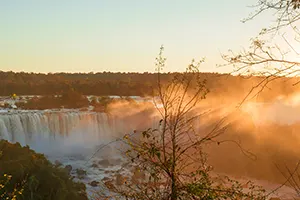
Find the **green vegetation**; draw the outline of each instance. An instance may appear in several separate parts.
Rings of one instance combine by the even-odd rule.
[[[49,95],[38,98],[38,97],[29,100],[26,103],[22,102],[16,103],[17,108],[28,109],[45,109],[66,108],[79,108],[86,107],[90,104],[86,97],[75,91],[71,89],[65,92],[64,92],[60,95]]]
[[[133,104],[137,103],[135,100],[129,97],[111,98],[106,96],[98,97],[94,97],[89,101],[87,97],[80,94],[80,93],[73,90],[69,90],[71,91],[66,92],[61,95],[50,95],[39,97],[35,97],[24,102],[20,102],[14,103],[18,108],[32,110],[54,109],[67,108],[71,109],[74,108],[85,108],[89,106],[94,106],[93,110],[97,112],[108,112],[108,108],[110,104],[124,102]],[[9,108],[9,104],[5,104],[4,107]]]
[[[74,182],[65,169],[56,167],[53,165],[41,154],[36,153],[28,147],[21,147],[20,144],[12,144],[4,140],[0,140],[0,150],[1,154],[0,159],[0,185],[4,186],[0,190],[1,199],[35,200],[87,200],[87,196],[85,190],[85,184]]]
[[[9,72],[0,72],[0,96],[9,96],[15,93],[18,95],[60,95],[73,89],[83,95],[107,96],[111,95],[122,96],[149,96],[153,95],[157,84],[157,73],[113,73],[109,72],[97,73],[71,73],[40,74],[20,72],[21,73]],[[243,98],[253,86],[263,80],[263,77],[252,77],[234,76],[226,74],[210,73],[200,73],[200,77],[207,80],[207,86],[210,90],[208,97],[213,99],[213,98],[217,97],[218,101],[224,101],[224,96],[229,96]],[[261,101],[268,101],[274,99],[278,94],[287,95],[291,94],[299,89],[298,86],[293,87],[289,87],[291,82],[297,82],[297,79],[283,78],[279,80],[275,80],[269,84],[269,88],[277,88],[272,90],[265,90],[261,92],[258,98]],[[161,73],[161,78],[162,84],[171,80],[179,73]]]

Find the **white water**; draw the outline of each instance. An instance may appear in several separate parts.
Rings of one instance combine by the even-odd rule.
[[[113,137],[115,132],[114,127],[109,124],[114,122],[112,119],[109,123],[108,115],[102,113],[84,112],[33,112],[9,113],[0,115],[0,138],[5,139],[11,142],[18,142],[22,145],[28,145],[34,149],[44,153],[48,150],[57,150],[57,146],[53,145],[55,143],[63,143],[60,145],[71,145],[69,142],[71,138],[73,144],[80,144],[102,142],[106,142]]]
[[[130,133],[134,130],[148,128],[153,123],[149,120],[144,120],[148,117],[139,117],[145,114],[140,112],[131,114],[131,116],[127,116],[125,112],[123,116],[114,116],[103,113],[73,110],[59,111],[50,110],[46,111],[12,111],[0,113],[0,139],[4,139],[13,143],[18,142],[23,146],[28,145],[37,152],[45,154],[47,158],[53,162],[57,160],[65,165],[71,165],[73,168],[72,175],[76,176],[75,169],[82,168],[87,171],[87,175],[83,181],[84,183],[88,183],[95,180],[99,181],[106,176],[110,176],[113,170],[119,170],[124,160],[121,156],[119,151],[122,146],[120,142],[113,143],[97,152],[100,147],[111,142],[123,137],[124,134]],[[108,167],[99,165],[96,169],[90,166],[94,163],[97,163],[102,160],[112,160],[114,164]],[[88,191],[89,193],[97,188],[92,188],[87,184]]]

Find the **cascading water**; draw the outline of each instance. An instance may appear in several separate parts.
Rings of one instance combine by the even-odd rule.
[[[5,139],[11,142],[18,142],[22,145],[28,145],[34,148],[37,143],[42,141],[51,143],[59,141],[65,141],[72,139],[78,138],[77,142],[92,142],[90,141],[100,142],[98,140],[105,141],[117,135],[114,129],[114,126],[109,125],[114,121],[109,121],[108,115],[104,113],[86,112],[22,112],[18,113],[9,113],[0,115],[0,138]],[[119,128],[123,123],[119,123]]]
[[[37,152],[45,154],[52,162],[58,161],[65,165],[71,165],[73,168],[72,175],[76,176],[75,169],[82,168],[87,171],[87,176],[81,181],[88,183],[94,180],[100,180],[106,176],[109,176],[109,170],[115,170],[120,169],[124,160],[120,154],[119,149],[122,148],[120,143],[113,143],[101,149],[102,146],[123,137],[123,135],[137,129],[150,128],[153,120],[147,120],[148,114],[141,112],[131,113],[129,117],[125,113],[122,115],[111,115],[104,113],[100,113],[88,111],[69,110],[63,111],[46,110],[44,111],[18,111],[4,112],[0,114],[0,139],[4,139],[13,143],[18,142],[22,145],[28,145]],[[99,161],[107,160],[111,163],[110,167],[98,165]],[[99,167],[90,167],[96,163]],[[87,183],[88,191],[92,189]],[[100,147],[101,151],[97,152]],[[94,155],[95,151],[98,154]]]

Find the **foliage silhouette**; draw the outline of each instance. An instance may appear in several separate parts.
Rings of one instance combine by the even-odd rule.
[[[56,167],[53,165],[41,154],[36,153],[27,146],[22,148],[19,143],[13,144],[1,139],[0,144],[0,150],[1,154],[0,161],[0,177],[10,176],[10,180],[5,185],[4,190],[0,190],[1,194],[0,195],[5,195],[5,197],[11,197],[13,190],[22,191],[21,194],[17,195],[17,199],[24,200],[70,200],[68,199],[77,200],[87,200],[87,196],[85,190],[85,184],[74,182],[65,169]],[[0,182],[5,181],[5,178],[1,181]]]

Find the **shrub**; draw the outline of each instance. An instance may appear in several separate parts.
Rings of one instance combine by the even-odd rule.
[[[74,182],[67,172],[62,168],[56,167],[52,164],[41,154],[36,153],[27,146],[22,148],[19,143],[13,144],[1,139],[0,143],[0,183],[5,182],[4,187],[0,192],[0,196],[8,197],[8,199],[13,199],[13,195],[12,191],[22,191],[17,195],[17,199],[24,200],[70,200],[68,199],[77,200],[87,200],[87,196],[85,190],[85,184]],[[9,181],[4,180],[2,177],[6,177],[10,177]]]

